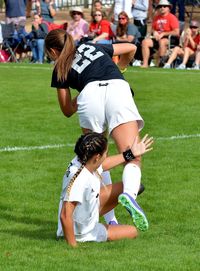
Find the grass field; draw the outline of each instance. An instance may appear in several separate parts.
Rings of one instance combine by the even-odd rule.
[[[125,76],[135,91],[135,101],[146,123],[141,135],[148,133],[155,138],[154,150],[143,158],[143,172],[142,181],[146,188],[145,192],[138,197],[138,201],[145,211],[150,223],[150,227],[148,232],[140,234],[136,240],[125,240],[98,244],[94,243],[80,244],[77,249],[69,248],[65,242],[55,240],[55,233],[57,225],[57,210],[61,189],[62,177],[65,171],[67,164],[73,156],[73,145],[80,134],[77,116],[68,119],[63,116],[58,106],[55,90],[50,88],[51,66],[45,65],[3,64],[0,67],[0,130],[1,134],[0,149],[0,270],[4,271],[11,270],[67,270],[76,271],[94,270],[159,271],[196,271],[200,270],[200,213],[199,200],[200,190],[199,186],[200,170],[199,156],[200,152],[200,112],[199,108],[200,76],[199,71],[186,71],[164,70],[156,68],[145,70],[130,67]],[[128,213],[120,205],[115,210],[120,223],[131,223]],[[122,169],[120,166],[112,171],[113,180],[120,180]],[[110,144],[109,154],[116,152],[113,144]]]

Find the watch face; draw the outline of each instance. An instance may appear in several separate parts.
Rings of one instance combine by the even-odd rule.
[[[131,150],[128,150],[123,153],[124,155],[124,157],[126,161],[130,161],[134,159],[135,158],[134,155],[133,155]]]

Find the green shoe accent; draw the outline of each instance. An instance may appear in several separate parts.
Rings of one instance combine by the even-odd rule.
[[[125,207],[130,214],[132,218],[133,222],[133,223],[136,227],[137,228],[142,231],[147,231],[149,227],[149,225],[147,219],[145,215],[135,200],[130,198],[131,197],[127,194],[124,194],[124,193],[120,195],[119,194],[118,201],[123,207]]]
[[[127,70],[127,68],[121,69],[117,64],[118,68],[123,75]]]

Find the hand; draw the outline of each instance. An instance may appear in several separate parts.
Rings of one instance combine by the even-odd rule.
[[[137,135],[136,138],[134,140],[133,144],[131,148],[131,150],[133,154],[135,157],[140,156],[147,152],[151,151],[153,148],[151,146],[153,143],[153,137],[148,138],[148,134],[147,133],[139,143],[139,138]]]
[[[186,35],[189,36],[191,35],[191,29],[189,27],[186,31]]]
[[[153,35],[156,40],[159,40],[160,36],[158,32],[156,31],[154,31]]]

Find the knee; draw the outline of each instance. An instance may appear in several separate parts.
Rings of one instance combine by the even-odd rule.
[[[142,46],[143,48],[147,48],[150,47],[150,39],[144,39],[142,42]]]
[[[131,237],[133,239],[138,237],[139,233],[136,227],[132,226]]]

